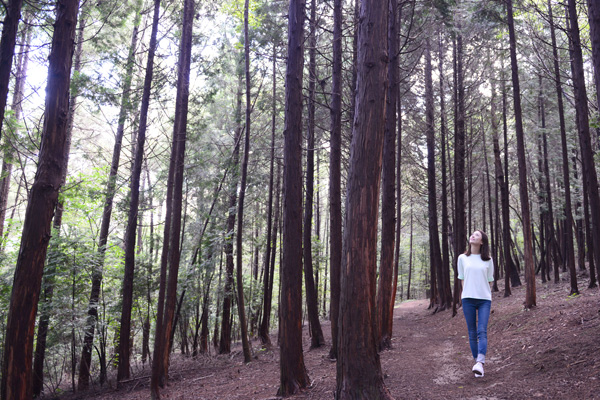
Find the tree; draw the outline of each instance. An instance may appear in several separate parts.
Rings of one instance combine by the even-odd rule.
[[[465,212],[465,192],[464,187],[465,175],[465,102],[464,83],[463,60],[463,38],[461,30],[462,28],[459,21],[456,28],[456,34],[454,50],[455,68],[455,134],[454,157],[454,181],[455,201],[454,224],[454,259],[453,263],[454,275],[454,284],[453,315],[456,315],[457,304],[460,302],[461,293],[461,289],[458,278],[457,263],[458,256],[464,252],[467,233],[466,232],[465,223],[466,219]]]
[[[398,71],[398,35],[396,22],[397,14],[397,1],[390,1],[388,21],[388,32],[387,39],[390,57],[387,74],[389,85],[386,108],[382,164],[382,202],[381,225],[382,229],[381,246],[381,255],[378,284],[377,305],[379,341],[378,345],[380,349],[391,347],[393,308],[394,303],[392,299],[393,272],[395,229],[395,209],[396,205],[395,198],[395,188],[396,116],[396,101],[398,93],[397,75]]]
[[[33,368],[33,394],[36,398],[41,394],[43,387],[44,364],[47,338],[50,318],[49,309],[52,302],[56,269],[58,263],[59,249],[58,239],[60,236],[64,210],[64,200],[59,196],[52,223],[56,238],[50,244],[50,249],[48,253],[47,267],[43,281],[43,307],[39,317]],[[66,183],[74,120],[78,101],[78,88],[70,91],[69,110],[67,118],[64,157],[65,166],[62,172],[61,181],[61,195]],[[81,9],[82,16],[79,21],[77,30],[75,52],[73,58],[73,76],[79,74],[81,70],[84,35],[86,24],[87,5]]]
[[[332,77],[332,88],[330,113],[331,117],[329,182],[330,230],[330,311],[332,346],[328,357],[333,359],[337,357],[339,301],[340,295],[340,281],[342,250],[342,221],[341,198],[341,146],[342,112],[341,108],[342,90],[342,0],[334,0],[333,56]]]
[[[185,152],[186,145],[190,74],[194,12],[194,0],[186,0],[184,4],[182,33],[179,50],[177,93],[172,148],[169,170],[168,189],[171,193],[172,199],[167,193],[167,213],[167,217],[165,221],[165,240],[163,246],[163,259],[167,253],[169,259],[168,282],[165,278],[166,273],[165,269],[161,268],[161,284],[158,301],[154,350],[151,381],[151,395],[153,399],[160,399],[159,386],[163,387],[168,377],[169,357],[171,350],[171,339],[175,324],[174,320],[177,303],[177,285],[181,251],[180,251],[184,170]],[[163,268],[166,263],[160,263]],[[166,288],[166,298],[164,294]]]
[[[31,372],[33,353],[33,337],[36,314],[47,247],[51,236],[51,220],[57,201],[63,171],[66,167],[65,156],[67,121],[64,117],[68,112],[72,61],[79,4],[78,0],[59,0],[49,59],[49,68],[43,131],[37,172],[30,192],[15,273],[7,322],[3,359],[1,399],[32,399]]]
[[[507,0],[507,20],[509,31],[510,50],[512,81],[513,85],[513,96],[517,145],[518,168],[519,178],[519,194],[520,194],[522,226],[524,238],[525,272],[526,282],[526,291],[525,308],[531,308],[536,305],[535,277],[534,270],[531,223],[527,182],[527,170],[525,154],[524,135],[522,116],[518,67],[516,53],[516,39],[513,18],[512,0]]]
[[[568,29],[571,46],[571,59],[573,75],[572,77],[574,89],[574,94],[580,145],[583,170],[584,190],[587,187],[589,205],[591,216],[591,236],[594,243],[600,243],[600,195],[598,187],[598,182],[590,134],[589,113],[585,83],[583,58],[579,31],[576,2],[573,0],[568,0],[568,13],[570,25]],[[600,266],[600,246],[593,246],[593,254],[595,265]]]
[[[376,0],[364,0],[361,5],[358,32],[357,87],[347,192],[347,215],[343,240],[343,249],[339,325],[336,398],[341,400],[358,398],[387,399],[391,397],[385,386],[377,349],[376,286],[376,257],[378,208],[384,133],[386,98],[388,86],[387,71],[388,56],[387,39],[388,1]]]
[[[573,238],[573,220],[571,196],[571,187],[569,167],[569,154],[567,144],[563,98],[563,91],[560,72],[558,50],[557,51],[555,28],[552,13],[552,6],[550,0],[548,0],[548,11],[553,57],[553,67],[554,77],[557,99],[562,155],[562,168],[565,192],[565,200],[564,211],[565,221],[563,231],[565,246],[563,257],[571,274],[572,284],[576,283],[575,262],[575,258]],[[558,265],[555,264],[554,269],[555,274],[554,279],[555,283],[559,283],[559,276]]]
[[[133,301],[133,283],[135,267],[135,249],[139,196],[140,178],[144,153],[144,147],[146,136],[148,113],[154,66],[154,59],[157,43],[157,34],[160,9],[160,0],[155,0],[152,26],[140,112],[140,118],[137,136],[137,141],[130,185],[130,199],[127,224],[125,235],[125,270],[122,288],[122,309],[119,333],[118,369],[117,380],[123,380],[130,377],[130,330],[131,312]]]
[[[247,325],[245,311],[245,304],[243,286],[242,263],[242,245],[244,205],[247,181],[247,174],[250,144],[251,101],[250,102],[251,95],[250,91],[251,87],[250,76],[250,51],[248,17],[249,0],[245,0],[244,13],[244,39],[246,98],[246,118],[244,142],[244,155],[242,160],[240,186],[238,204],[238,208],[236,240],[236,275],[238,311],[242,342],[243,347],[244,361],[247,363],[251,361],[250,347],[248,341]]]
[[[302,125],[302,89],[304,58],[304,36],[305,4],[303,0],[290,0],[288,19],[288,59],[286,71],[285,111],[284,134],[284,163],[283,244],[283,262],[281,267],[280,334],[280,384],[278,395],[289,396],[308,386],[309,380],[304,363],[302,345],[302,248],[300,239],[302,235],[302,168],[301,155]]]
[[[325,343],[319,319],[317,293],[315,286],[313,271],[312,246],[312,230],[314,186],[314,164],[315,130],[315,97],[316,69],[316,0],[311,0],[311,9],[309,43],[309,89],[307,147],[306,176],[306,198],[304,210],[303,249],[305,282],[307,309],[310,323],[311,337],[311,348],[316,348],[321,346]]]

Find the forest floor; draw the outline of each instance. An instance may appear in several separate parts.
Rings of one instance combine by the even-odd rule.
[[[394,399],[600,399],[600,290],[586,288],[588,279],[582,276],[579,280],[581,295],[569,297],[569,282],[537,284],[537,307],[529,311],[524,310],[525,286],[513,288],[511,297],[503,298],[503,289],[493,294],[492,310],[488,330],[488,353],[484,378],[475,378],[471,371],[473,363],[469,348],[466,325],[461,309],[454,319],[450,310],[433,314],[426,300],[405,301],[395,307],[393,349],[381,352],[381,362],[386,384]],[[275,347],[263,350],[258,341],[253,341],[254,361],[244,365],[240,345],[230,356],[214,355],[191,359],[176,354],[172,359],[169,386],[161,391],[162,399],[275,399],[279,381],[279,350]],[[306,325],[304,329],[304,358],[312,386],[291,399],[332,399],[336,383],[336,364],[328,358],[330,339],[330,324],[322,322],[327,346],[309,351],[310,342]],[[149,398],[149,370],[139,369],[137,378],[116,389],[107,387],[91,392],[67,396],[63,399],[103,399],[136,400]]]

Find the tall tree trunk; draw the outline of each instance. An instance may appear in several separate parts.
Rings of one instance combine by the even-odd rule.
[[[150,96],[154,65],[154,58],[157,45],[157,34],[160,9],[160,0],[155,0],[151,35],[150,39],[140,114],[140,119],[137,137],[137,142],[130,185],[130,200],[125,237],[125,269],[122,288],[122,310],[119,333],[118,368],[117,377],[118,381],[130,378],[130,331],[131,311],[133,303],[133,283],[135,267],[135,251],[140,179],[144,152]]]
[[[454,260],[453,264],[454,274],[454,286],[453,315],[456,315],[456,305],[460,302],[461,294],[461,289],[458,278],[457,265],[458,256],[463,253],[466,245],[465,206],[465,175],[465,98],[463,62],[463,44],[460,22],[457,27],[456,40],[456,98],[455,121],[454,172],[455,204],[453,237],[454,235]]]
[[[307,150],[306,173],[306,197],[304,211],[303,246],[304,268],[306,297],[311,343],[310,349],[316,348],[325,344],[318,313],[318,302],[313,273],[312,244],[312,229],[313,207],[314,183],[314,158],[315,136],[315,94],[316,72],[316,0],[311,0],[310,32],[309,33],[309,89],[308,112]]]
[[[527,185],[527,171],[521,108],[520,89],[516,51],[516,39],[513,19],[512,0],[507,0],[507,19],[509,32],[511,67],[513,88],[513,96],[517,145],[518,172],[519,174],[519,190],[523,228],[525,274],[526,280],[526,292],[525,307],[529,309],[536,306],[536,292],[532,242],[531,222],[529,206],[529,197]]]
[[[388,0],[364,0],[361,4],[358,33],[357,87],[347,192],[347,215],[343,240],[344,252],[342,263],[338,350],[336,398],[340,400],[360,398],[379,399],[392,399],[384,383],[377,347],[376,280],[378,209],[385,123],[386,98],[388,86],[387,69],[388,59],[387,42]]]
[[[33,354],[33,335],[44,264],[48,245],[51,235],[51,221],[58,198],[63,172],[66,168],[65,152],[68,120],[64,117],[69,113],[69,91],[79,0],[60,0],[58,4],[50,55],[44,121],[38,167],[34,181],[30,191],[14,278],[6,328],[3,361],[1,399],[32,399],[31,373]]]
[[[289,396],[308,386],[309,378],[304,364],[302,344],[302,244],[298,239],[302,237],[302,164],[301,160],[302,122],[302,89],[304,58],[304,36],[305,4],[303,0],[290,0],[288,18],[288,59],[286,71],[286,79],[284,137],[284,186],[283,263],[281,267],[281,295],[279,311],[280,323],[280,384],[278,395]]]
[[[49,247],[47,264],[45,274],[43,278],[43,305],[38,322],[38,333],[36,339],[36,343],[33,368],[33,394],[36,398],[40,395],[43,389],[43,375],[46,345],[50,318],[50,308],[53,297],[56,269],[60,255],[57,241],[60,234],[64,209],[64,201],[59,197],[53,219],[53,230],[56,236],[54,241],[51,242]],[[76,110],[78,93],[75,89],[70,94],[68,115],[67,116],[65,145],[64,150],[64,161],[65,165],[62,172],[61,181],[61,188],[64,188],[68,171],[68,165],[72,133],[73,132],[74,116]],[[82,46],[84,39],[84,33],[86,21],[83,17],[79,21],[76,37],[76,46],[73,58],[73,68],[74,74],[80,73],[81,67]],[[86,12],[86,6],[82,11],[82,17]]]
[[[591,234],[593,243],[600,243],[600,197],[597,174],[595,167],[592,145],[590,134],[589,117],[589,113],[585,83],[583,58],[579,31],[576,0],[568,0],[569,28],[569,38],[572,46],[571,57],[573,74],[572,79],[573,80],[575,104],[577,109],[577,114],[579,137],[583,170],[582,177],[587,186],[589,205],[591,216]],[[600,246],[593,246],[593,256],[596,265],[600,266]]]
[[[3,22],[3,27],[0,42],[0,133],[3,124],[8,94],[9,85],[17,34],[18,27],[21,16],[21,11],[23,0],[9,0],[8,4],[4,4],[5,14]]]
[[[103,267],[112,211],[113,201],[116,190],[116,183],[125,123],[130,107],[130,94],[134,63],[134,59],[137,42],[138,29],[141,18],[140,7],[142,2],[138,2],[131,42],[125,72],[120,112],[114,146],[103,211],[98,244],[98,267],[93,269],[88,314],[79,368],[78,387],[79,392],[85,390],[89,387],[90,369],[96,324],[98,319],[98,305],[103,275]]]
[[[231,308],[233,296],[233,272],[234,268],[233,251],[233,234],[235,226],[237,197],[237,187],[240,141],[242,132],[241,121],[242,77],[241,72],[238,76],[238,88],[236,96],[237,100],[235,113],[236,123],[236,130],[234,148],[233,154],[231,160],[232,176],[231,185],[229,193],[229,202],[228,206],[229,212],[226,224],[226,228],[224,248],[226,259],[225,286],[224,289],[223,310],[221,322],[221,329],[219,347],[219,354],[225,354],[230,352],[231,342]]]
[[[395,214],[395,163],[396,141],[396,103],[398,91],[397,79],[398,65],[397,59],[398,47],[398,35],[396,22],[397,12],[397,1],[390,1],[389,6],[387,44],[389,49],[390,60],[387,70],[387,77],[389,85],[386,107],[382,163],[382,190],[381,233],[381,253],[377,297],[378,339],[378,349],[391,348],[391,338],[392,334],[390,321],[393,310],[391,299],[393,295],[392,291],[394,266]]]
[[[445,108],[444,73],[443,71],[444,55],[443,36],[440,30],[439,37],[439,44],[438,51],[439,57],[438,61],[440,96],[440,123],[441,145],[442,197],[442,241],[441,246],[442,258],[443,288],[442,292],[445,297],[441,301],[448,307],[452,307],[452,291],[450,283],[450,256],[448,243],[449,231],[449,222],[447,198],[447,174],[446,154],[447,140]]]
[[[342,220],[341,197],[341,149],[342,111],[341,107],[342,83],[342,0],[334,0],[333,55],[331,104],[330,111],[331,120],[330,149],[329,184],[330,228],[330,238],[329,242],[330,252],[330,313],[332,346],[328,357],[332,359],[337,358],[339,301],[340,297],[340,281],[342,250]]]
[[[245,77],[246,99],[245,126],[244,151],[241,168],[241,175],[238,206],[236,241],[236,267],[237,301],[243,351],[245,364],[251,361],[250,347],[248,341],[247,324],[245,310],[245,301],[243,287],[242,260],[242,249],[244,202],[245,196],[250,145],[249,136],[250,138],[251,108],[251,86],[249,65],[250,65],[248,16],[249,10],[249,0],[245,0],[244,15],[244,38],[245,60]]]
[[[168,213],[165,222],[165,240],[163,244],[163,258],[167,253],[169,269],[166,290],[166,298],[160,297],[165,291],[163,284],[163,270],[161,270],[161,287],[159,291],[154,350],[151,379],[151,395],[153,399],[160,399],[159,386],[163,387],[168,378],[169,356],[171,348],[170,339],[174,330],[174,323],[175,309],[177,305],[177,285],[181,251],[180,252],[184,170],[188,106],[193,24],[194,18],[194,0],[184,0],[183,23],[179,52],[177,91],[171,158],[168,181],[168,186],[172,188],[172,201],[171,208],[167,203],[167,213],[172,212],[170,219]],[[166,235],[169,229],[171,234]]]
[[[18,57],[15,69],[15,81],[11,108],[14,113],[14,119],[17,124],[20,122],[21,118],[23,96],[29,58],[29,53],[28,49],[31,42],[32,34],[32,27],[29,22],[30,17],[26,15],[25,26],[21,35],[20,45],[21,51]],[[2,166],[2,170],[0,174],[0,242],[3,242],[5,217],[6,215],[12,170],[13,146],[9,143],[18,137],[18,124],[14,128],[10,128],[11,132],[10,137],[5,136],[4,140],[7,145],[4,154]]]

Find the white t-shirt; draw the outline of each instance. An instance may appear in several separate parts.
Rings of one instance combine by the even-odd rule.
[[[469,256],[462,254],[458,258],[458,278],[464,281],[463,284],[462,298],[469,298],[491,300],[492,298],[489,283],[493,281],[494,266],[491,258],[487,261],[483,261],[480,254],[472,254]]]

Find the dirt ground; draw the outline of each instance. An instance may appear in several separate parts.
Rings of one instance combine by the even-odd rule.
[[[600,399],[600,354],[600,290],[586,288],[587,279],[580,279],[581,296],[568,297],[569,282],[537,284],[537,307],[530,311],[523,310],[525,287],[514,288],[511,297],[503,298],[503,291],[493,293],[492,311],[488,329],[488,353],[484,378],[474,378],[471,369],[473,363],[469,348],[466,325],[461,311],[453,319],[449,310],[433,314],[427,308],[428,300],[405,301],[395,308],[393,348],[381,353],[381,361],[387,387],[395,399]],[[169,386],[160,393],[166,399],[275,399],[279,381],[278,348],[261,349],[260,344],[253,340],[255,359],[245,366],[239,346],[230,356],[206,356],[193,360],[175,354],[171,365]],[[312,386],[292,399],[332,399],[335,386],[335,362],[329,361],[330,327],[329,322],[322,322],[328,346],[308,351],[310,341],[305,327],[304,356]],[[93,393],[65,396],[64,399],[108,399],[129,400],[149,398],[149,370],[139,369],[137,378],[117,389],[106,387]]]

